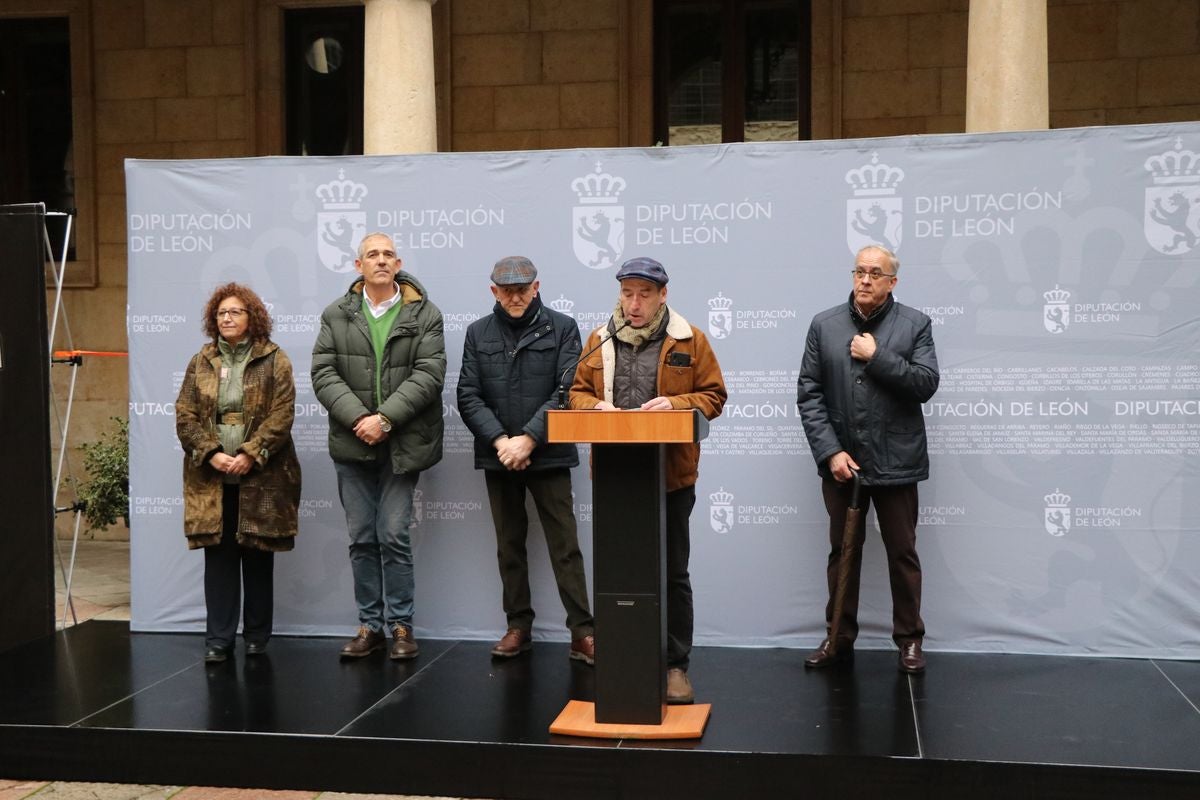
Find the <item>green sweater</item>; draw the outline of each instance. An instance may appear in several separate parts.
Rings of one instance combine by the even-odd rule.
[[[364,291],[362,306],[363,316],[367,323],[370,332],[375,358],[375,390],[376,406],[381,405],[383,401],[382,390],[382,360],[389,333],[404,302],[398,301],[377,319],[371,314],[366,296]]]

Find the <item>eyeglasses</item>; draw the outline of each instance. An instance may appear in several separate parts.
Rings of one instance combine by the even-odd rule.
[[[232,319],[238,319],[247,314],[246,309],[236,308],[232,308],[228,309],[218,310],[215,315],[217,319],[228,317]]]
[[[878,280],[884,278],[891,278],[895,277],[895,273],[887,273],[877,268],[869,271],[862,269],[855,269],[850,271],[855,280],[860,280],[867,278],[872,281]]]

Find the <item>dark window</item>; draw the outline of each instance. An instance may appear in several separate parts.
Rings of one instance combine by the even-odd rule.
[[[70,53],[68,21],[65,17],[44,19],[0,19],[0,40],[6,44],[0,51],[0,204],[42,202],[49,212],[75,211],[74,166]],[[47,216],[47,225],[55,260],[60,260],[66,221],[64,216]],[[68,259],[75,260],[75,243],[73,234],[68,250]]]
[[[292,155],[340,155],[363,154],[363,80],[364,8],[360,5],[328,8],[286,10],[285,15],[285,61],[287,154]]]
[[[810,103],[810,5],[808,0],[657,0],[655,7],[655,138],[665,144],[693,144],[742,141],[771,141],[807,139],[811,136]]]

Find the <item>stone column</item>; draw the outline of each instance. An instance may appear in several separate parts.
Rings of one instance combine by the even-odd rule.
[[[432,3],[437,0],[365,0],[364,73],[364,154],[380,154],[434,152],[437,148],[435,81],[433,50]]]
[[[1048,98],[1048,57],[1046,0],[970,0],[968,38],[966,119],[966,131],[975,132],[1044,129],[1049,125]]]

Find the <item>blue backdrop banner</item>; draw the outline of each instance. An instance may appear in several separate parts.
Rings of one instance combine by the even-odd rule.
[[[895,297],[931,316],[942,372],[941,388],[924,407],[932,457],[931,479],[921,485],[918,546],[924,569],[924,612],[930,649],[1191,657],[1200,651],[1200,512],[1185,503],[1200,487],[1200,123],[1018,133],[665,148],[360,157],[127,162],[133,617],[135,631],[203,629],[202,555],[187,551],[182,533],[181,454],[174,432],[173,405],[188,359],[202,345],[201,306],[216,284],[246,281],[270,304],[278,341],[297,367],[295,439],[305,473],[297,549],[276,559],[276,631],[348,634],[356,625],[344,520],[326,447],[327,420],[307,377],[321,310],[352,284],[356,246],[366,232],[384,231],[444,314],[449,364],[443,403],[446,458],[419,479],[415,539],[418,636],[492,638],[504,630],[494,538],[482,475],[472,469],[471,440],[454,403],[465,328],[492,308],[488,272],[502,255],[525,254],[538,266],[543,301],[575,318],[584,335],[605,322],[617,296],[616,265],[637,254],[658,258],[670,272],[669,303],[711,337],[731,396],[705,443],[691,532],[698,644],[808,646],[822,637],[828,525],[795,402],[797,371],[811,316],[848,298],[854,251],[872,241],[894,248],[902,262]],[[872,519],[863,561],[862,644],[887,646],[892,619],[884,555]],[[530,542],[538,638],[567,638],[540,530],[533,521]],[[583,548],[590,567],[592,506],[586,447],[573,486]]]

